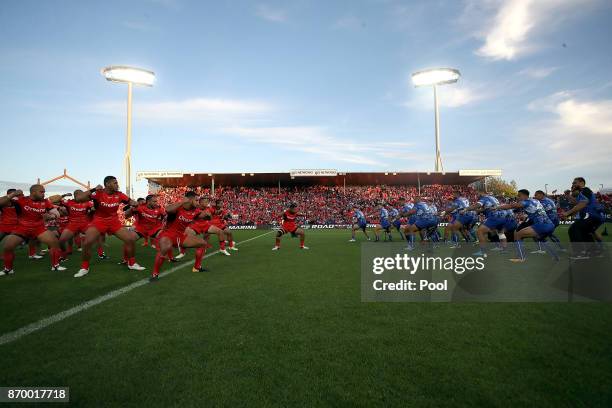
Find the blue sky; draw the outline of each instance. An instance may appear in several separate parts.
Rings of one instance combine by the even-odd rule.
[[[606,0],[354,1],[213,2],[180,0],[86,1],[5,1],[0,2],[0,129],[2,153],[0,180],[25,182],[54,177],[66,167],[76,177],[97,184],[107,173],[122,176],[126,113],[126,87],[104,81],[99,69],[110,64],[134,65],[155,70],[158,79],[154,87],[134,89],[133,170],[174,170],[190,172],[287,171],[294,168],[334,168],[345,171],[432,170],[434,162],[432,91],[411,86],[410,72],[428,67],[449,66],[462,70],[460,83],[440,88],[442,152],[445,170],[502,168],[505,177],[529,188],[567,188],[574,176],[583,175],[593,188],[612,185],[612,3]]]

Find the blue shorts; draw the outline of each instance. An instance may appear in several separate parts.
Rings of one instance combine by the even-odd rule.
[[[367,226],[367,222],[358,222],[358,227],[363,230],[365,230]]]
[[[384,229],[389,229],[391,226],[391,224],[387,221],[381,221],[380,226]]]
[[[539,238],[544,238],[548,236],[554,232],[555,228],[554,224],[552,222],[550,223],[535,223],[531,225],[531,226],[537,234],[538,234]]]
[[[419,230],[431,228],[437,226],[438,223],[436,219],[417,219],[415,223],[415,224]]]
[[[397,220],[393,221],[393,226],[397,229],[399,230],[401,226],[401,222],[400,220]]]
[[[555,219],[551,219],[551,221],[556,228],[560,223],[559,219],[557,218],[553,218]]]
[[[468,227],[469,226],[475,222],[474,216],[472,215],[460,215],[457,219],[464,227]]]
[[[517,226],[518,226],[516,220],[514,219],[507,219],[505,225],[504,224],[504,229],[507,231],[512,231],[516,230]]]
[[[506,218],[494,217],[490,217],[485,220],[484,225],[490,229],[493,230],[502,230],[505,226],[507,220]]]
[[[451,222],[451,224],[458,220],[459,218],[457,214],[456,213],[452,213],[451,216],[450,224]]]
[[[416,222],[416,218],[415,216],[411,216],[408,221],[409,226],[410,225],[414,225]]]

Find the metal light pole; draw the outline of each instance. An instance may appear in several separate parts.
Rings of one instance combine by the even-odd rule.
[[[437,94],[437,86],[433,84],[434,98],[435,122],[435,143],[436,151],[435,170],[436,172],[443,171],[443,166],[441,157],[440,146],[439,108]]]
[[[128,88],[127,111],[127,126],[126,143],[125,160],[124,164],[125,168],[125,177],[126,183],[125,187],[127,192],[129,196],[133,196],[133,193],[131,185],[131,144],[132,112],[132,82],[128,82]]]
[[[548,195],[548,188],[547,190],[548,184],[545,184],[545,193],[547,197]]]
[[[459,70],[450,68],[435,68],[415,72],[412,75],[412,80],[415,86],[415,87],[428,86],[432,86],[434,95],[435,129],[435,165],[434,167],[436,172],[444,172],[441,156],[440,141],[439,106],[437,92],[437,85],[449,84],[457,82],[461,75]]]
[[[127,110],[127,121],[126,146],[124,160],[125,182],[125,189],[128,195],[133,196],[133,190],[131,180],[131,159],[132,125],[132,97],[133,85],[153,86],[155,80],[155,76],[154,72],[138,68],[123,66],[110,66],[102,69],[101,74],[108,80],[114,82],[127,83],[128,87]]]

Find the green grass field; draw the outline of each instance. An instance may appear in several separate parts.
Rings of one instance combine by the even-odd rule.
[[[299,251],[297,240],[284,239],[282,251],[272,252],[273,235],[264,231],[235,231],[238,242],[257,237],[238,246],[240,250],[232,256],[213,255],[205,260],[209,273],[191,274],[192,252],[182,263],[190,264],[152,284],[145,285],[0,347],[0,386],[70,386],[71,404],[77,406],[342,406],[559,406],[612,407],[612,303],[362,303],[360,291],[360,245],[348,243],[349,231],[307,231],[308,251]],[[112,259],[92,262],[91,274],[79,280],[72,277],[78,267],[78,253],[67,264],[68,272],[49,272],[48,259],[27,261],[24,249],[18,253],[15,276],[0,278],[0,336],[147,277],[149,271],[133,272],[116,265],[121,250],[114,238],[106,250]],[[139,247],[138,262],[150,269],[153,261],[153,249]],[[165,264],[164,271],[178,266]]]

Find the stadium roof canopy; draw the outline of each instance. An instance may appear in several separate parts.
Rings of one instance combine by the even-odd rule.
[[[315,185],[341,186],[346,185],[427,185],[432,184],[455,185],[465,185],[482,180],[488,176],[501,176],[501,170],[461,170],[457,172],[342,172],[319,170],[295,170],[290,172],[280,173],[193,173],[171,172],[137,172],[137,179],[146,179],[164,187],[174,187],[185,186],[192,187],[212,185],[213,181],[215,186],[274,187],[280,185],[284,187],[294,186]]]

